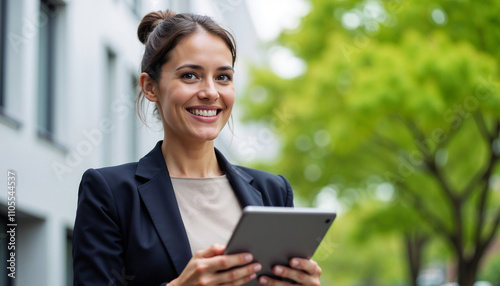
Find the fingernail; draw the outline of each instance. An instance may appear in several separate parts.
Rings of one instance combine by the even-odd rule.
[[[251,254],[247,254],[248,255],[245,255],[244,259],[246,259],[244,260],[248,262],[252,261],[253,258]]]
[[[275,273],[278,275],[282,274],[283,272],[283,268],[279,266],[278,265],[275,269]]]
[[[263,267],[259,264],[255,265],[253,269],[254,269],[255,272],[257,272],[261,270],[262,268]]]
[[[260,283],[264,285],[266,285],[268,283],[268,279],[264,277],[261,277],[259,280]]]
[[[257,276],[254,272],[253,274],[252,274],[249,276],[251,280],[255,279]]]
[[[295,267],[299,266],[299,261],[294,259],[291,261],[291,266]]]

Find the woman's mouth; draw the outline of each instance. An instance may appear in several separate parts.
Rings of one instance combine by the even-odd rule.
[[[194,115],[206,117],[212,117],[217,115],[221,110],[222,109],[212,109],[208,110],[204,109],[188,109],[188,113],[189,112]]]

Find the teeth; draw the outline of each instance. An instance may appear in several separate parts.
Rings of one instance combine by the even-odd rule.
[[[216,116],[217,112],[216,110],[202,110],[192,109],[188,111],[195,115],[207,117]]]

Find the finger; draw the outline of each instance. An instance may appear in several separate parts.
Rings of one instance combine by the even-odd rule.
[[[321,275],[322,270],[318,264],[314,261],[310,259],[298,258],[294,258],[290,260],[290,266],[295,269],[298,269],[304,271],[309,274],[314,276],[318,276]]]
[[[313,273],[307,273],[306,271],[299,269],[291,268],[283,266],[274,266],[273,269],[273,273],[278,276],[286,278],[293,280],[298,283],[304,285],[320,285],[320,282],[319,278],[321,270],[319,267],[314,269]],[[295,261],[293,264],[299,267],[306,266],[305,268],[311,268],[310,264],[314,266],[315,262],[311,260],[301,260],[298,265]],[[270,285],[282,285],[280,284],[267,284]],[[290,285],[288,284],[282,284],[285,285]]]
[[[197,251],[193,256],[195,257],[202,258],[210,258],[215,256],[222,255],[225,249],[225,246],[219,244],[215,244],[209,247],[209,248]]]
[[[251,263],[253,260],[253,256],[249,253],[240,253],[238,254],[226,255],[222,255],[210,258],[210,265],[214,265],[214,269],[218,271],[226,270],[234,267],[241,266]]]
[[[312,277],[307,273],[301,270],[289,268],[290,267],[280,266],[277,266],[273,267],[273,273],[278,276],[290,279],[295,281],[299,283],[302,283],[308,285],[310,284],[308,284]]]
[[[271,286],[297,286],[296,284],[292,284],[288,282],[278,280],[271,278],[267,276],[262,276],[258,278],[258,282],[262,285]]]
[[[256,273],[260,271],[263,267],[258,263],[255,263],[220,273],[217,282],[224,284],[229,284],[240,285],[245,283],[257,277]]]
[[[243,278],[236,281],[231,282],[222,284],[220,285],[226,285],[230,286],[239,285],[243,285],[254,279],[256,279],[257,275],[255,274],[250,275],[252,276],[248,276]]]
[[[251,274],[253,275],[247,276],[236,281],[220,284],[219,285],[235,286],[236,285],[243,285],[254,279],[256,279],[257,275],[255,274]]]

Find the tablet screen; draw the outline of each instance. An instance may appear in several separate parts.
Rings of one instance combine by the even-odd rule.
[[[267,207],[253,206],[249,206],[244,209],[241,217],[227,245],[225,254],[232,254],[244,252],[250,252],[253,256],[255,261],[262,264],[262,269],[257,276],[264,275],[276,278],[272,273],[272,267],[276,265],[289,265],[289,260],[294,257],[307,258],[311,258],[337,215],[333,211],[307,208]],[[250,286],[259,285],[257,281],[254,280],[244,285]]]

